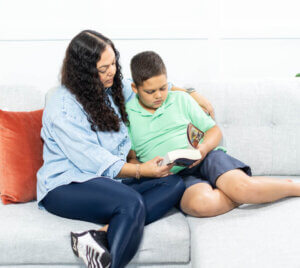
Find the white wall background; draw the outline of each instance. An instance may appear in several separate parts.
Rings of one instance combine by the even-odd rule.
[[[112,39],[120,52],[124,76],[129,76],[129,60],[135,54],[144,50],[155,50],[163,57],[168,69],[169,79],[178,85],[183,85],[198,80],[250,79],[274,77],[278,78],[293,77],[300,72],[300,0],[153,0],[149,1],[137,0],[118,1],[110,0],[0,0],[0,84],[12,85],[17,84],[32,85],[45,90],[59,83],[59,73],[66,48],[71,38],[83,29],[92,29],[100,32]]]

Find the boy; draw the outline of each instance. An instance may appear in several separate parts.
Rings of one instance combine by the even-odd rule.
[[[160,56],[153,52],[149,51],[137,54],[131,61],[131,71],[133,80],[132,87],[137,96],[127,104],[126,108],[130,122],[129,131],[132,143],[132,150],[128,156],[128,160],[132,162],[138,161],[144,162],[156,156],[163,156],[169,151],[187,147],[186,130],[187,124],[191,122],[205,133],[203,141],[198,145],[198,149],[201,153],[202,159],[196,162],[188,168],[174,167],[171,172],[177,173],[183,177],[187,188],[181,200],[180,207],[186,213],[196,217],[214,216],[224,213],[243,203],[260,203],[271,202],[289,196],[300,196],[300,184],[294,183],[290,180],[260,177],[251,177],[251,171],[250,167],[227,154],[225,148],[217,147],[222,137],[222,133],[210,116],[206,115],[193,99],[184,92],[167,92],[167,74],[165,66]],[[190,177],[195,176],[200,178]]]

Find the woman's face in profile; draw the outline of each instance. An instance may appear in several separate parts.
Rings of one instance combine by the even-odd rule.
[[[105,88],[109,88],[113,85],[113,81],[116,71],[116,64],[115,53],[109,44],[103,52],[100,59],[97,63],[97,68],[99,75],[99,77]]]

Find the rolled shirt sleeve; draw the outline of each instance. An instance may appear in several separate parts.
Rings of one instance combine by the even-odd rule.
[[[52,134],[60,149],[67,158],[75,166],[84,173],[90,173],[95,174],[98,176],[106,176],[112,178],[117,176],[125,163],[125,160],[113,154],[101,145],[98,135],[83,123],[73,118],[71,118],[66,116],[57,117],[52,123]]]

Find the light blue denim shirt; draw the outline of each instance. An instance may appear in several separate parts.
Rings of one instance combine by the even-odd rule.
[[[91,130],[91,125],[87,119],[87,116],[82,106],[76,99],[65,87],[60,86],[53,94],[47,103],[43,114],[41,136],[44,141],[43,152],[44,163],[37,173],[37,200],[40,208],[44,208],[40,202],[46,195],[51,190],[59,186],[68,184],[72,182],[83,182],[93,178],[103,176],[120,181],[116,177],[125,163],[127,155],[131,147],[131,143],[128,133],[127,128],[122,121],[119,132],[95,132]],[[131,88],[131,80],[123,79],[123,92],[126,103],[135,95]],[[112,106],[116,113],[120,116],[118,109],[115,105],[110,94],[110,89],[106,89]]]

